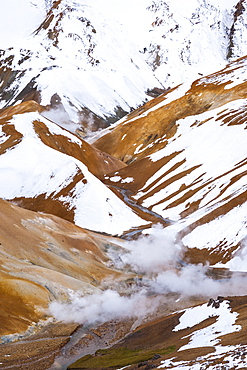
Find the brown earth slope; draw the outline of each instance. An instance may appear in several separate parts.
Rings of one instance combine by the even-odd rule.
[[[1,297],[0,322],[1,320],[0,336],[23,332],[36,322],[47,317],[49,303],[55,299],[64,300],[68,299],[69,289],[85,292],[92,291],[100,285],[103,279],[111,277],[117,281],[125,275],[108,267],[108,259],[103,252],[104,246],[111,244],[110,240],[102,236],[91,233],[55,216],[35,213],[15,206],[3,200],[0,200],[0,269],[1,281],[0,285]]]

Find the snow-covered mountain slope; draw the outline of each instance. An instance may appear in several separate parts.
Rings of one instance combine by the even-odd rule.
[[[92,148],[81,139],[65,130],[43,116],[38,112],[42,109],[37,103],[27,102],[15,107],[6,109],[0,116],[1,134],[0,177],[0,196],[5,199],[11,200],[18,204],[33,210],[51,213],[74,222],[78,225],[90,229],[111,234],[120,234],[134,226],[138,226],[144,222],[98,179],[93,173],[100,177],[106,172],[114,168],[120,168],[126,165],[108,155]]]
[[[147,98],[145,91],[150,87],[156,86],[158,82],[134,43],[129,43],[129,37],[126,37],[126,29],[107,11],[114,5],[110,2],[106,6],[100,2],[93,1],[74,2],[67,0],[53,2],[53,3],[44,20],[37,29],[33,29],[32,36],[20,43],[2,51],[3,87],[1,97],[1,107],[22,99],[24,95],[35,90],[40,91],[40,96],[36,98],[44,105],[50,104],[52,96],[56,93],[60,98],[62,104],[72,121],[82,123],[85,119],[90,125],[90,117],[85,116],[84,108],[103,118],[110,115],[115,116],[119,107],[124,111],[129,111],[131,107],[135,107]],[[92,114],[91,121],[95,121]],[[71,126],[72,131],[75,126]]]
[[[149,8],[153,13],[155,18],[152,24],[152,31],[150,34],[150,44],[145,51],[147,56],[147,61],[154,68],[156,77],[166,86],[172,86],[188,80],[195,80],[201,75],[205,75],[220,69],[225,66],[227,60],[233,60],[246,54],[245,47],[247,40],[246,19],[246,0],[237,1],[233,0],[222,1],[216,0],[193,0],[186,2],[179,0],[157,0],[152,3]]]
[[[103,127],[111,121],[141,104],[149,98],[145,92],[155,87],[164,88],[173,87],[183,82],[190,81],[224,67],[228,60],[244,55],[247,40],[246,21],[246,0],[230,0],[222,2],[217,0],[194,0],[187,4],[180,1],[146,0],[131,1],[120,0],[117,7],[113,0],[104,1],[94,0],[73,1],[69,0],[49,1],[37,0],[33,2],[22,1],[12,10],[13,1],[6,3],[1,14],[4,21],[0,23],[0,32],[4,36],[0,43],[1,52],[0,63],[0,86],[1,108],[16,102],[32,98],[44,105],[53,105],[54,100],[58,99],[61,108],[60,121],[72,131],[85,126],[87,131],[94,130]],[[14,16],[7,22],[10,12]]]
[[[188,254],[193,261],[207,260],[212,263],[229,261],[240,247],[245,248],[246,228],[246,160],[247,156],[246,143],[247,139],[246,124],[246,102],[247,90],[246,73],[247,59],[243,58],[227,66],[224,70],[196,81],[189,89],[182,86],[160,98],[150,107],[148,102],[143,110],[132,113],[95,142],[95,146],[131,164],[111,175],[105,177],[105,183],[118,189],[129,198],[136,211],[142,206],[166,219],[170,219],[180,235],[182,243],[189,248]]]

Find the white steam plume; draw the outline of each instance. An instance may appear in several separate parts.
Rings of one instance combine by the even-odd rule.
[[[220,280],[216,280],[208,276],[207,273],[209,268],[207,266],[199,265],[190,265],[182,267],[180,270],[174,271],[165,271],[157,275],[153,282],[153,289],[156,293],[163,294],[171,292],[186,296],[190,296],[213,297],[219,295],[243,295],[247,294],[246,278],[239,274],[234,275],[234,277],[231,277]]]
[[[182,256],[182,251],[180,246],[175,242],[176,238],[176,233],[170,229],[165,229],[160,225],[155,225],[150,231],[150,235],[142,236],[136,240],[126,242],[122,245],[125,249],[125,253],[118,255],[114,265],[118,268],[129,268],[134,272],[147,274],[145,275],[155,274],[177,264]],[[112,256],[113,260],[114,256]]]
[[[164,295],[171,292],[183,296],[215,297],[219,295],[242,295],[247,294],[247,288],[245,278],[241,275],[234,274],[234,278],[227,277],[221,280],[217,280],[210,277],[210,267],[202,265],[188,265],[183,262],[183,249],[176,241],[176,234],[169,228],[163,229],[160,225],[150,229],[150,235],[141,237],[135,241],[121,243],[123,248],[109,250],[109,255],[115,268],[131,271],[138,275],[137,284],[131,287],[131,293],[127,287],[125,294],[120,294],[118,284],[113,288],[114,282],[110,281],[102,282],[102,290],[96,293],[84,296],[74,292],[70,294],[70,303],[53,302],[50,306],[51,314],[58,320],[90,324],[99,323],[114,319],[135,317],[142,318],[156,310],[161,300],[166,299]]]
[[[153,313],[157,307],[159,301],[155,300],[151,300],[147,299],[147,292],[145,289],[141,289],[140,291],[129,296],[122,296],[117,292],[110,289],[89,295],[81,296],[79,293],[71,292],[70,296],[71,300],[69,303],[52,302],[50,306],[50,313],[58,320],[69,322],[74,322],[88,324],[102,323],[114,319],[125,319],[133,317],[139,317],[137,318],[145,317],[147,313]]]

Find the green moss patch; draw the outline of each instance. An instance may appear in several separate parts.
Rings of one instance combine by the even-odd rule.
[[[99,350],[93,355],[88,355],[76,361],[74,364],[70,365],[68,369],[98,369],[111,368],[125,366],[149,360],[156,354],[165,355],[175,351],[175,346],[171,346],[164,349],[148,350],[149,351],[141,350],[132,350],[125,348],[118,348],[116,349],[112,348],[103,350]]]

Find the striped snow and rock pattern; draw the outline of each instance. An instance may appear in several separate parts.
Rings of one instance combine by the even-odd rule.
[[[105,183],[128,192],[130,199],[137,204],[136,209],[137,213],[139,205],[171,221],[173,226],[179,233],[182,243],[188,248],[192,258],[196,260],[195,250],[205,251],[204,256],[212,264],[219,262],[224,263],[230,260],[232,256],[244,243],[246,235],[246,184],[247,156],[246,145],[247,135],[246,126],[247,58],[242,58],[231,64],[221,71],[196,81],[189,87],[182,86],[158,99],[156,105],[154,100],[151,108],[148,102],[143,110],[130,115],[113,129],[108,131],[94,142],[94,146],[111,154],[125,162],[131,164],[105,177]]]

